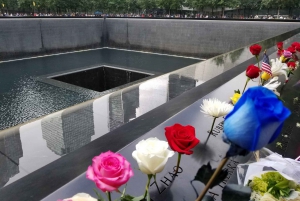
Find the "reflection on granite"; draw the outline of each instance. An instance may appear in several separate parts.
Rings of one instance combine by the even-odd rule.
[[[92,105],[90,105],[85,108],[79,109],[76,113],[68,112],[68,110],[55,113],[48,116],[42,119],[42,134],[47,143],[47,147],[57,154],[61,156],[77,149],[87,144],[91,141],[91,136],[95,134],[94,131],[94,127],[93,114],[88,110],[92,110]]]
[[[0,188],[4,186],[9,180],[10,178],[19,173],[19,160],[23,155],[22,147],[19,133],[11,133],[13,134],[8,134],[4,136],[1,136],[0,141]]]
[[[20,135],[24,154],[20,162],[20,166],[27,171],[12,178],[12,182],[33,171],[38,169],[62,156],[90,142],[136,118],[161,105],[191,89],[202,84],[228,70],[248,60],[253,57],[248,50],[249,46],[240,49],[217,57],[219,59],[218,66],[215,61],[216,58],[192,65],[154,78],[117,91],[99,98],[82,103],[45,117],[33,122],[19,126],[18,129],[0,131],[0,136],[5,136],[7,132],[14,132],[14,135]],[[212,154],[213,158],[208,159],[201,155],[193,157],[194,163],[198,166],[210,161],[213,169],[223,156],[218,153],[225,153],[227,146],[218,146],[221,141],[217,143],[212,140],[208,142],[208,146],[218,154]],[[275,41],[281,41],[285,40],[285,43],[291,43],[299,38],[299,29],[262,42],[265,49],[269,48],[276,52]],[[192,117],[186,114],[189,118],[184,119],[188,122],[182,122],[180,123],[195,125],[202,130],[208,130],[207,125],[211,125],[211,119],[203,120],[196,122]],[[216,95],[221,99],[230,97],[233,90],[231,85],[225,85],[223,91]],[[201,141],[206,139],[207,133],[203,132],[200,136]],[[241,79],[234,86],[244,81],[244,74]],[[224,90],[229,94],[224,97]],[[218,119],[216,125],[223,120]],[[198,106],[192,111],[198,110]],[[156,130],[158,134],[162,130]],[[155,194],[154,198],[160,195]],[[8,173],[8,177],[12,177]],[[176,121],[176,118],[171,121]]]
[[[138,170],[138,166],[136,162],[132,157],[132,153],[135,149],[135,145],[141,140],[151,137],[156,137],[161,140],[165,140],[164,131],[164,127],[178,123],[185,125],[189,124],[195,127],[197,137],[202,143],[195,147],[193,155],[189,156],[186,155],[182,156],[180,168],[178,172],[178,176],[174,176],[173,170],[177,160],[176,156],[170,157],[163,172],[159,173],[156,178],[157,183],[151,181],[150,188],[151,199],[155,201],[166,200],[180,201],[183,200],[195,200],[199,192],[204,188],[209,176],[218,165],[225,154],[229,147],[222,139],[222,132],[216,132],[216,135],[211,137],[206,146],[203,143],[207,137],[208,133],[206,132],[211,126],[212,119],[203,115],[200,111],[200,106],[204,98],[210,98],[214,97],[226,102],[228,96],[232,93],[234,87],[239,85],[245,78],[244,73],[240,73],[235,79],[231,80],[211,93],[196,102],[169,119],[163,122],[119,151],[131,164],[134,171],[134,177],[131,178],[126,188],[126,192],[132,195],[137,196],[143,192],[146,181],[146,176]],[[93,189],[95,185],[92,181],[87,181],[85,172],[78,177],[67,184],[50,195],[44,198],[43,201],[52,201],[62,197],[67,197],[75,193],[79,189],[84,192],[94,195]],[[236,158],[232,158],[224,168],[222,177],[212,187],[204,200],[210,200],[221,201],[223,189],[229,181],[229,178],[234,177],[234,171],[240,160]],[[220,118],[216,121],[216,126],[224,120]],[[250,82],[249,87],[257,85],[255,82]],[[113,194],[113,199],[116,199],[116,194]],[[167,92],[162,95],[167,95]],[[83,182],[85,185],[81,186]],[[226,197],[228,194],[224,194]]]

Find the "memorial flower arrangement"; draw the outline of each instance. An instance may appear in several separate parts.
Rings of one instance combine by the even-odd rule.
[[[291,45],[291,46],[284,50],[283,47],[283,42],[279,42],[278,44],[277,42],[278,54],[280,56],[279,61],[282,63],[286,64],[285,68],[284,66],[284,70],[286,70],[287,74],[286,84],[288,82],[288,78],[292,75],[294,70],[298,70],[297,69],[299,66],[300,47],[300,43],[298,42],[293,42]]]
[[[278,172],[274,171],[270,172],[263,173],[254,177],[253,179],[249,180],[248,185],[252,190],[251,198],[250,199],[254,201],[288,201],[286,200],[295,201],[299,201],[300,199],[300,185],[299,185],[294,181],[290,179],[285,178],[283,175]]]
[[[275,140],[280,134],[284,121],[290,116],[291,112],[285,107],[283,103],[278,97],[277,87],[281,84],[278,80],[279,75],[287,76],[287,64],[278,59],[269,61],[265,51],[263,58],[263,62],[261,66],[249,65],[245,72],[247,79],[242,94],[238,89],[231,99],[233,105],[216,99],[205,99],[200,107],[203,114],[214,119],[207,139],[204,143],[206,144],[212,132],[216,119],[220,117],[224,117],[223,138],[224,142],[231,145],[225,156],[199,196],[195,201],[201,201],[230,157],[242,155],[259,150]],[[109,151],[94,157],[92,161],[92,165],[88,167],[86,174],[87,178],[95,183],[96,187],[107,195],[107,199],[105,199],[96,191],[97,198],[93,198],[89,195],[85,194],[78,194],[62,201],[92,201],[96,200],[101,201],[107,200],[112,201],[111,193],[117,193],[119,201],[150,201],[149,186],[152,179],[156,182],[157,175],[163,171],[170,158],[177,152],[177,159],[176,168],[173,173],[177,174],[182,155],[189,155],[193,154],[193,148],[201,142],[196,137],[196,132],[194,127],[190,125],[184,126],[177,123],[172,126],[165,127],[165,136],[161,135],[166,140],[161,140],[152,137],[138,142],[135,147],[136,149],[132,152],[132,156],[136,161],[140,171],[145,175],[145,190],[141,195],[136,197],[126,194],[126,185],[130,178],[134,176],[132,166],[125,157],[120,154]],[[266,173],[251,180],[249,184],[253,191],[252,198],[256,201],[273,201],[282,200],[292,192],[300,190],[298,185],[291,182],[278,173]],[[262,78],[262,82],[257,87],[251,87],[246,90],[247,84],[251,79]],[[262,48],[258,44],[250,47],[251,53],[258,59]],[[284,45],[278,42],[278,52],[282,52],[283,57],[289,55],[281,51]],[[291,68],[296,69],[297,63],[290,63]]]
[[[178,152],[178,159],[174,175],[176,175],[180,164],[180,159],[182,154],[189,155],[193,153],[192,149],[200,142],[196,137],[195,132],[195,128],[189,125],[183,126],[179,124],[176,124],[165,128],[165,135],[168,141],[163,141],[156,138],[149,138],[145,140],[141,140],[136,146],[136,150],[132,152],[132,157],[136,160],[140,171],[145,174],[148,178],[144,194],[137,197],[125,194],[125,187],[122,194],[119,189],[122,185],[126,184],[133,175],[133,171],[130,164],[123,156],[118,153],[114,153],[110,151],[102,153],[98,156],[94,157],[92,165],[88,167],[86,174],[87,179],[92,180],[98,189],[107,194],[107,200],[112,201],[111,194],[112,192],[116,192],[120,194],[119,200],[126,201],[131,201],[150,200],[149,189],[150,182],[153,177],[156,181],[156,174],[162,172],[169,158],[173,156],[175,151]],[[98,199],[92,198],[90,195],[83,193],[78,194],[70,198],[65,199],[61,201],[94,201],[92,200],[104,201],[105,199],[95,190]],[[169,144],[174,151],[168,150]]]
[[[289,78],[293,73],[299,67],[298,54],[300,55],[300,43],[296,42],[292,43],[292,45],[286,49],[283,49],[283,42],[278,42],[277,47],[278,51],[277,52],[279,58],[273,59],[270,60],[265,50],[264,52],[261,66],[259,60],[259,56],[261,52],[262,47],[257,44],[250,46],[249,51],[257,58],[258,66],[252,65],[254,64],[248,66],[245,72],[246,77],[246,81],[243,89],[241,94],[240,90],[235,90],[233,95],[230,99],[232,104],[235,105],[238,100],[244,92],[250,80],[255,80],[253,79],[259,78],[259,85],[269,89],[275,93],[280,98],[280,94],[276,89],[282,84],[277,77],[284,76],[286,80],[284,84],[287,83]]]

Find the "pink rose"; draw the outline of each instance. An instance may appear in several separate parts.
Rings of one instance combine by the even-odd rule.
[[[292,58],[292,53],[290,51],[286,50],[284,50],[283,55],[285,58]]]
[[[129,162],[121,155],[119,153],[115,153],[108,151],[109,152],[102,153],[98,156],[94,157],[93,160],[92,166],[89,166],[86,175],[87,179],[94,181],[97,187],[104,192],[110,192],[118,189],[119,187],[128,182],[129,178],[133,176],[133,172]]]

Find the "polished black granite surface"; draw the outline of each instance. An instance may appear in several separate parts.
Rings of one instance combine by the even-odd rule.
[[[179,123],[183,125],[191,125],[195,127],[197,138],[200,139],[200,144],[193,149],[194,153],[190,156],[186,155],[182,156],[181,164],[178,175],[174,177],[174,170],[177,159],[177,155],[173,156],[168,162],[163,172],[157,174],[156,183],[153,180],[150,185],[150,192],[152,201],[168,200],[177,201],[184,200],[191,201],[196,199],[205,185],[206,178],[204,172],[208,174],[217,167],[227,152],[229,145],[223,142],[222,136],[223,132],[223,118],[218,118],[214,127],[212,135],[207,144],[205,144],[213,118],[206,116],[200,112],[200,106],[205,98],[216,98],[222,101],[228,101],[233,94],[235,90],[243,88],[246,77],[244,72],[232,79],[178,113],[147,132],[143,135],[119,151],[131,164],[134,171],[134,176],[129,181],[126,190],[130,195],[139,196],[143,194],[147,180],[147,176],[140,171],[136,161],[132,158],[132,153],[135,149],[136,144],[140,141],[152,137],[156,137],[161,140],[166,140],[164,128]],[[251,192],[249,188],[237,185],[236,172],[237,165],[241,163],[246,163],[252,153],[244,157],[240,156],[231,158],[223,168],[229,172],[220,181],[209,190],[204,200],[227,201],[237,200],[242,201],[249,201]],[[297,127],[295,120],[299,120],[299,111],[291,109],[295,104],[293,99],[300,95],[300,90],[293,86],[300,80],[300,71],[296,71],[294,76],[292,76],[289,82],[281,92],[283,100],[293,113],[286,123],[281,133],[288,133],[290,139],[296,140],[291,143],[294,147],[289,149],[290,151],[282,150],[276,150],[277,153],[282,154],[286,157],[295,158],[300,155],[299,149],[300,143],[299,139],[297,135],[300,131],[300,127]],[[95,186],[94,182],[86,179],[86,174],[84,173],[64,186],[43,199],[43,201],[51,201],[69,197],[79,192],[84,192],[95,196],[94,190]],[[249,82],[248,87],[258,86],[258,78]],[[274,149],[275,144],[281,141],[280,138],[268,147]],[[120,195],[117,193],[113,193],[113,199],[115,199]],[[269,58],[276,58],[276,53],[273,53]],[[283,80],[282,87],[285,80],[281,75],[279,80]],[[300,39],[299,35],[293,40]],[[289,131],[292,126],[293,132]],[[105,197],[104,192],[101,196]],[[295,107],[298,107],[298,102]]]
[[[169,124],[180,120],[182,124],[191,124],[196,126],[200,132],[199,136],[202,141],[206,136],[207,125],[210,124],[211,119],[204,119],[199,110],[199,100],[209,94],[214,92],[225,83],[230,81],[230,85],[225,84],[226,88],[213,95],[223,100],[228,100],[233,92],[233,87],[239,86],[244,82],[239,79],[230,80],[243,72],[249,64],[255,63],[255,59],[248,50],[249,46],[231,52],[143,82],[107,95],[52,114],[33,122],[0,132],[1,140],[7,145],[1,150],[5,150],[7,164],[14,165],[20,161],[18,166],[20,173],[10,180],[10,184],[0,190],[0,196],[8,200],[40,200],[84,172],[91,163],[91,159],[96,155],[107,150],[118,151],[133,141],[145,134],[150,135],[154,130],[157,135],[161,135],[161,127],[167,119]],[[295,41],[299,41],[299,29],[259,43],[271,53],[276,51],[274,44],[279,41],[284,41],[287,45]],[[218,153],[223,153],[227,146],[217,146],[218,151],[203,155],[208,157],[213,155],[212,166],[215,167],[221,157]],[[14,157],[7,148],[9,143],[15,143],[17,147],[21,137],[21,153]],[[62,198],[70,194],[61,192],[53,195]],[[128,158],[134,143],[126,147]],[[215,139],[208,143],[208,147],[214,146]],[[203,164],[211,159],[201,160]],[[8,175],[13,175],[13,172],[6,171]],[[60,158],[63,153],[70,153]],[[181,112],[186,115],[182,119]],[[196,120],[201,116],[201,121]],[[15,163],[10,163],[12,158]],[[18,178],[17,182],[11,183]],[[9,141],[5,139],[14,139]],[[73,193],[73,189],[69,193]]]

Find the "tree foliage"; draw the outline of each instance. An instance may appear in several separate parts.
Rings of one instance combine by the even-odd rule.
[[[291,9],[300,8],[300,0],[0,0],[0,5],[2,10],[16,10],[30,12],[34,10],[37,12],[82,12],[99,10],[105,13],[127,13],[140,11],[141,12],[146,12],[153,9],[163,9],[169,12],[172,10],[180,10],[182,6],[186,6],[198,11],[202,10],[205,8],[210,8],[213,10],[217,8],[225,10],[225,8],[248,9],[268,9],[272,8],[277,9]]]

